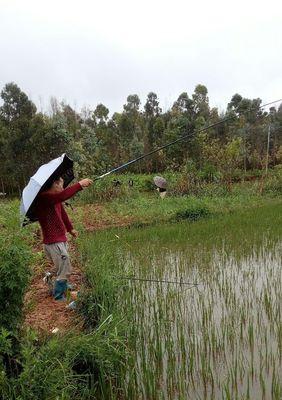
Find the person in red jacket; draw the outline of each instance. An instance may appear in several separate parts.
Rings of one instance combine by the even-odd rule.
[[[51,184],[49,188],[40,194],[37,201],[36,212],[43,236],[44,249],[47,257],[55,266],[57,275],[53,288],[53,295],[56,300],[64,300],[68,285],[68,278],[71,273],[71,265],[69,257],[66,232],[70,233],[73,237],[77,237],[77,232],[74,228],[66,212],[62,203],[75,195],[79,191],[86,188],[92,184],[92,180],[86,178],[64,189],[63,186],[64,182],[61,177],[57,177]]]

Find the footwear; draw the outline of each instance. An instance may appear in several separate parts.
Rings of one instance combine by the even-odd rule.
[[[43,279],[44,283],[48,286],[49,294],[52,295],[53,293],[54,287],[53,283],[52,274],[51,272],[46,272],[44,277]]]
[[[66,307],[67,309],[71,309],[72,310],[76,309],[76,305],[77,307],[76,302],[77,301],[73,301],[69,303]]]
[[[67,284],[67,280],[65,279],[63,280],[56,280],[54,285],[53,294],[55,300],[66,300]]]

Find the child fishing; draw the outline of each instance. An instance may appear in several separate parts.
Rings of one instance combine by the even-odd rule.
[[[73,237],[77,237],[77,232],[74,228],[66,212],[62,203],[72,197],[78,192],[86,188],[92,184],[92,180],[86,178],[64,189],[64,181],[62,177],[56,177],[49,185],[49,187],[39,194],[36,203],[36,215],[40,224],[43,236],[44,251],[49,261],[54,264],[56,271],[56,277],[53,288],[53,295],[55,300],[65,300],[68,287],[68,279],[71,273],[71,264],[68,252],[68,246],[66,232],[70,233]]]

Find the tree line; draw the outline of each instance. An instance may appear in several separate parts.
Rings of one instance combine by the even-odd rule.
[[[52,110],[49,114],[38,111],[35,105],[14,82],[6,84],[1,92],[2,104],[0,108],[0,190],[21,190],[38,167],[65,152],[77,163],[76,171],[80,174],[95,176],[189,133],[187,140],[182,141],[157,153],[130,167],[131,172],[162,172],[167,169],[178,171],[188,164],[199,170],[220,171],[228,176],[235,167],[244,170],[264,168],[267,161],[270,167],[282,162],[282,104],[277,108],[272,106],[267,110],[261,109],[262,99],[247,99],[238,94],[233,95],[224,112],[219,113],[218,108],[210,108],[207,88],[201,84],[197,85],[191,96],[184,92],[180,94],[168,111],[162,111],[156,93],[150,92],[143,107],[137,94],[133,94],[128,96],[122,112],[116,112],[110,117],[108,108],[101,103],[93,110],[85,108],[78,112],[65,102],[60,102],[52,98],[50,104]],[[227,117],[228,121],[202,132],[198,132],[208,125],[216,123]]]

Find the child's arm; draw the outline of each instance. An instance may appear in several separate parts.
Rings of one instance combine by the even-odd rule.
[[[66,228],[67,232],[71,232],[73,230],[73,226],[62,204],[61,206],[61,211],[62,219]]]
[[[43,192],[40,196],[41,199],[49,203],[50,204],[54,204],[65,201],[70,198],[74,196],[78,191],[82,190],[82,188],[81,184],[77,182],[73,185],[68,187],[62,191],[57,193],[45,192]]]

